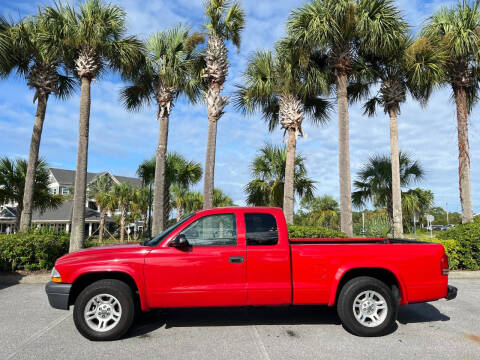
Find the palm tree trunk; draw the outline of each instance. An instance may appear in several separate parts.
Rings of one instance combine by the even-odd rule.
[[[124,243],[125,228],[126,216],[126,211],[122,206],[121,210],[120,227],[120,242],[123,243]]]
[[[208,136],[207,141],[206,158],[205,163],[204,186],[203,205],[203,209],[209,209],[213,207],[214,174],[215,166],[216,145],[217,127],[217,119],[210,116],[209,117]],[[218,89],[218,95],[220,95]]]
[[[160,125],[158,143],[156,154],[155,178],[154,183],[153,218],[152,235],[155,236],[163,231],[164,227],[166,214],[164,210],[165,188],[166,151],[167,151],[169,116],[166,111],[160,120]]]
[[[170,193],[167,185],[166,183],[165,190],[165,197],[163,207],[164,215],[165,213],[164,221],[163,225],[164,229],[168,227],[168,222],[171,209],[170,204]]]
[[[12,229],[12,233],[18,232],[19,231],[20,221],[20,217],[17,215],[15,221],[15,229]],[[17,214],[21,214],[23,210],[23,203],[21,204],[19,203],[16,208],[16,214]]]
[[[353,236],[352,213],[351,186],[350,164],[349,143],[349,125],[347,92],[348,78],[346,72],[339,72],[336,76],[337,99],[339,128],[339,174],[340,196],[341,230],[350,236]]]
[[[100,215],[99,232],[99,243],[102,243],[103,241],[104,229],[106,212],[104,209],[100,209]]]
[[[70,238],[70,252],[83,248],[83,244],[85,227],[85,214],[86,198],[87,176],[88,151],[89,129],[89,123],[91,99],[90,91],[91,83],[91,79],[87,77],[81,77],[81,84],[80,113],[77,158],[77,162],[75,178],[75,186],[72,221],[72,230]]]
[[[283,199],[283,209],[285,216],[287,224],[293,224],[294,216],[294,185],[295,163],[296,141],[296,133],[295,129],[290,128],[288,131],[289,135],[286,159],[285,174],[284,194]]]
[[[389,109],[390,123],[390,134],[391,156],[392,186],[392,209],[393,231],[393,236],[399,238],[403,237],[402,205],[401,195],[400,172],[399,152],[398,137],[398,122],[397,117],[398,111],[395,109]]]
[[[37,107],[30,145],[29,157],[28,161],[23,198],[23,209],[20,220],[19,231],[22,232],[26,231],[31,226],[33,206],[34,186],[35,186],[36,170],[39,154],[39,150],[45,116],[48,99],[48,94],[39,93],[37,100]],[[17,217],[20,216],[18,213]]]
[[[178,223],[181,219],[181,213],[182,209],[181,202],[177,200],[176,204],[177,206],[177,211],[176,211],[177,213],[176,218]]]
[[[470,168],[469,143],[468,134],[468,115],[466,93],[464,88],[454,89],[455,101],[456,101],[457,117],[458,143],[459,155],[458,153],[459,165],[458,169],[459,177],[459,188],[462,211],[462,223],[467,223],[473,221],[473,209],[471,193]]]

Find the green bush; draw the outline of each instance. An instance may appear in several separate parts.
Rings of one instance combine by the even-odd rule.
[[[308,226],[292,225],[288,226],[289,237],[292,238],[347,238],[348,236],[344,233],[340,231],[332,229],[321,227]]]
[[[456,244],[448,243],[448,245],[451,249],[452,257],[457,259],[459,269],[480,270],[480,217],[476,217],[472,223],[460,225],[438,234],[438,238],[442,240],[453,240]],[[445,242],[443,242],[446,248]]]
[[[7,271],[13,271],[21,269],[31,270],[52,269],[57,258],[67,253],[69,244],[69,236],[64,233],[56,233],[52,231],[38,230],[29,231],[31,232],[6,235],[0,235],[0,270]]]

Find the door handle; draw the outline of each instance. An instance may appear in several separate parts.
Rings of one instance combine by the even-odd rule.
[[[229,262],[232,263],[243,263],[244,259],[242,256],[233,256],[229,258]]]

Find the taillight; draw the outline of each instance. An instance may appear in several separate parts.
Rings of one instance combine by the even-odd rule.
[[[444,275],[448,275],[449,273],[449,266],[448,257],[445,255],[443,255],[441,259],[441,274]]]

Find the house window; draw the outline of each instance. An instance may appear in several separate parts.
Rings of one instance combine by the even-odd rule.
[[[62,194],[64,195],[68,195],[69,193],[69,188],[67,187],[63,187],[62,190]]]

